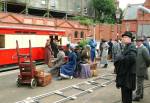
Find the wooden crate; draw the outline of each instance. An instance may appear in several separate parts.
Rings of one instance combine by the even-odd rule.
[[[97,68],[97,63],[91,63],[90,66],[91,71],[92,70],[96,70]]]
[[[91,76],[97,76],[98,75],[97,70],[91,70]]]
[[[37,77],[38,83],[38,85],[43,87],[49,84],[50,83],[51,83],[52,78],[51,74],[47,73],[43,73],[45,74],[42,76]]]

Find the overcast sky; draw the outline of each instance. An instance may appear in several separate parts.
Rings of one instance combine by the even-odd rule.
[[[122,9],[126,8],[127,4],[133,4],[144,3],[146,1],[144,0],[118,0],[119,2],[120,9],[121,7]]]

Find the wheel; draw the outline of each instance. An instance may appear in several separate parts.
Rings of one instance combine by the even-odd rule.
[[[21,82],[20,78],[17,78],[16,83],[17,87],[20,87],[21,86]]]
[[[35,88],[37,85],[37,80],[35,79],[31,79],[31,88]]]

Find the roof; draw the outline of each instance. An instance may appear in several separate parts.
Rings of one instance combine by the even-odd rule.
[[[137,19],[138,7],[144,4],[129,4],[125,10],[123,14],[123,20],[136,20]]]

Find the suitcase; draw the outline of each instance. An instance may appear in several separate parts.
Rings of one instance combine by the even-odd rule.
[[[44,73],[44,75],[42,75],[38,77],[37,76],[38,84],[38,85],[43,87],[49,84],[50,83],[51,83],[52,78],[51,74],[47,73]]]

